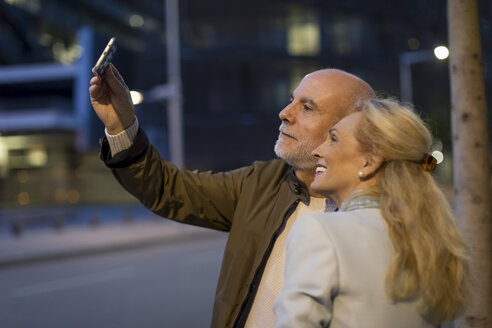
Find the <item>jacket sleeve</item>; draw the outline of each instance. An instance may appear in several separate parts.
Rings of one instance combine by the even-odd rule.
[[[328,236],[325,232],[322,225],[313,216],[306,216],[297,220],[288,235],[286,250],[286,259],[283,289],[275,301],[274,310],[276,317],[275,328],[310,327],[328,327],[332,319],[333,299],[337,291],[338,281],[338,274],[336,254],[334,247]]]
[[[131,147],[111,157],[108,142],[103,140],[101,147],[101,158],[112,171],[119,183],[145,206],[158,215],[184,223],[225,231],[229,230],[244,179],[253,168],[247,167],[232,171],[218,173],[191,171],[178,168],[173,164],[162,159],[156,150],[149,142],[144,132],[140,129]]]

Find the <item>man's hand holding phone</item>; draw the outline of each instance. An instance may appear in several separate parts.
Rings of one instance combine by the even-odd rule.
[[[133,124],[134,120],[134,109],[129,90],[122,77],[115,67],[110,62],[115,51],[116,47],[114,37],[109,42],[96,64],[92,70],[94,75],[91,80],[89,90],[92,105],[96,113],[105,126],[109,134],[113,135],[123,131]]]

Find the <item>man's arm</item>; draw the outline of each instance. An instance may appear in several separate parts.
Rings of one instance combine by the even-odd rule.
[[[253,168],[246,168],[224,173],[198,172],[179,169],[171,163],[163,160],[149,142],[143,130],[139,127],[134,114],[134,109],[128,88],[120,75],[114,66],[110,64],[103,78],[96,75],[91,80],[89,90],[92,104],[96,113],[106,127],[106,140],[102,143],[101,155],[107,166],[112,168],[113,173],[122,186],[144,204],[149,209],[161,216],[185,223],[226,231],[230,229],[235,210],[244,179]]]
[[[254,165],[231,171],[217,173],[192,171],[178,168],[173,164],[162,159],[157,151],[149,142],[144,130],[140,129],[131,147],[111,156],[108,141],[103,141],[101,149],[101,156],[107,166],[111,168],[114,175],[121,185],[148,208],[160,216],[184,223],[226,231],[230,230],[238,201],[246,179],[259,165]]]

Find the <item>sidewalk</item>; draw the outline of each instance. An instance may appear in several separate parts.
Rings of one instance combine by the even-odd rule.
[[[86,225],[82,226],[68,226],[59,231],[52,229],[40,229],[36,231],[31,231],[16,237],[10,234],[0,234],[0,269],[11,266],[39,262],[66,259],[81,256],[119,251],[194,239],[213,238],[220,238],[225,233],[202,228],[186,225],[163,219],[151,219],[142,221],[113,223],[94,227]]]

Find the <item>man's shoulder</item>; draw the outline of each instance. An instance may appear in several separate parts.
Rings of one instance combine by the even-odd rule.
[[[267,161],[255,161],[251,166],[256,173],[263,175],[265,174],[275,176],[286,176],[292,171],[292,167],[282,159],[272,159]]]
[[[284,168],[288,170],[290,170],[291,166],[283,160],[278,158],[274,159],[273,159],[266,161],[256,161],[252,163],[252,166],[259,168]]]
[[[254,161],[251,165],[240,168],[233,171],[240,171],[248,179],[252,179],[260,181],[263,183],[274,180],[285,180],[285,177],[289,175],[293,168],[282,159],[272,159],[267,161]]]

